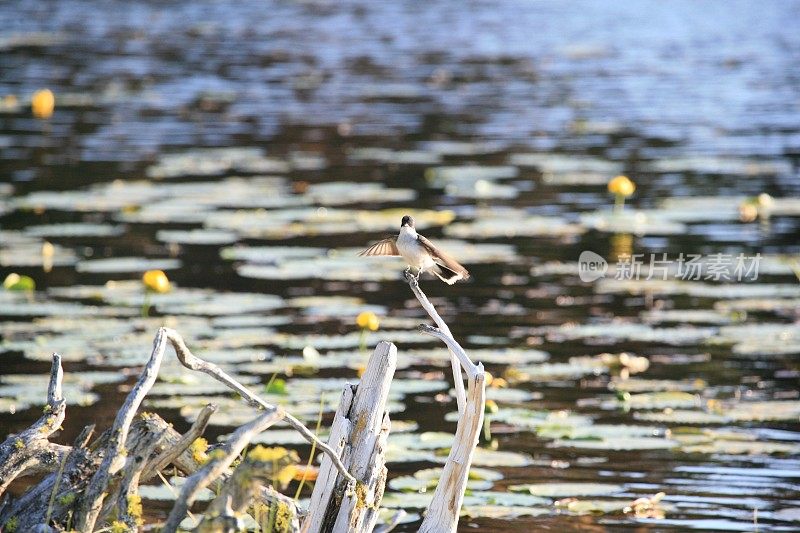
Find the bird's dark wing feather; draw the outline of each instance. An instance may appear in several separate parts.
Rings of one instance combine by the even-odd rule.
[[[396,246],[394,238],[388,238],[379,241],[358,254],[360,256],[399,256],[400,254]]]
[[[466,279],[469,277],[469,273],[465,267],[464,267],[448,254],[435,246],[432,242],[422,235],[418,235],[418,241],[428,252],[434,259],[435,262],[445,267],[449,270],[461,276],[461,279]]]

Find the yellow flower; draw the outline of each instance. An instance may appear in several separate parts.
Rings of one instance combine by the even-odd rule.
[[[744,202],[739,205],[739,217],[741,222],[749,223],[755,221],[758,217],[758,207],[752,203],[748,202]]]
[[[499,407],[495,401],[490,399],[485,402],[484,412],[488,414],[495,414],[499,412]]]
[[[31,106],[34,117],[42,119],[46,119],[51,117],[54,111],[55,103],[55,98],[53,92],[48,89],[41,89],[43,90],[36,91],[32,97]]]
[[[356,319],[356,323],[359,328],[368,330],[373,331],[377,331],[379,328],[379,320],[375,313],[371,312],[363,312],[358,315]]]
[[[31,277],[15,273],[11,273],[3,280],[3,288],[10,291],[34,291],[36,286],[35,282]]]
[[[258,444],[256,447],[249,451],[247,455],[250,460],[261,462],[275,462],[288,457],[289,455],[290,451],[283,447],[266,447]]]
[[[608,191],[617,196],[628,197],[630,196],[636,191],[636,184],[626,176],[622,175],[618,175],[608,182]]]
[[[3,109],[9,110],[16,109],[18,103],[17,98],[14,94],[10,94],[3,97],[2,102],[0,105]]]
[[[297,471],[296,465],[289,465],[280,469],[274,476],[280,487],[284,488],[295,478]]]
[[[144,273],[142,280],[146,290],[157,293],[165,293],[171,290],[170,282],[165,273],[161,270],[151,270]]]
[[[302,465],[295,465],[295,471],[294,480],[300,481],[304,479],[307,481],[313,481],[317,479],[319,474],[319,467],[317,467],[312,465],[308,466]]]

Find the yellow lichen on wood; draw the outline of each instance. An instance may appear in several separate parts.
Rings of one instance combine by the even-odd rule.
[[[129,494],[127,497],[127,509],[128,513],[134,520],[135,524],[140,528],[143,524],[143,513],[142,500],[140,495],[136,494]]]
[[[19,526],[19,521],[17,517],[10,517],[6,522],[4,526],[3,530],[9,533],[13,533],[16,532]]]
[[[366,484],[360,481],[357,481],[355,487],[356,504],[356,509],[369,508],[374,508],[375,506],[367,503],[367,497],[369,492]]]
[[[287,504],[283,502],[278,502],[273,506],[276,506],[275,518],[273,526],[273,530],[281,533],[290,531],[292,521],[294,514]]]
[[[112,533],[128,533],[130,530],[129,526],[123,522],[118,520],[114,520],[109,527],[109,531]]]
[[[368,422],[368,413],[362,413],[358,418],[354,427],[353,433],[351,439],[355,440],[356,436],[360,434],[366,427]]]
[[[76,494],[72,492],[69,492],[62,495],[57,498],[58,503],[63,506],[66,507],[72,504],[76,498]]]
[[[225,458],[226,454],[224,450],[217,448],[207,453],[206,463],[216,460],[220,460]]]
[[[195,439],[192,443],[188,448],[191,454],[194,461],[201,464],[206,462],[208,458],[207,452],[208,448],[208,442],[205,438],[201,437]]]

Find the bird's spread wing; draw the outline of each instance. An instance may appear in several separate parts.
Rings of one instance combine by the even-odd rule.
[[[388,238],[379,241],[358,254],[360,256],[399,256],[400,254],[396,246],[394,238]]]
[[[428,252],[433,258],[435,262],[457,274],[460,275],[461,279],[466,279],[469,277],[469,273],[465,267],[464,267],[448,254],[439,249],[429,240],[422,235],[418,235],[418,241]]]

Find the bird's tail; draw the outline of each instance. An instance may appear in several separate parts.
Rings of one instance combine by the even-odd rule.
[[[436,264],[431,268],[431,272],[432,272],[444,282],[451,285],[462,279],[465,279],[462,273],[456,272],[444,266]]]

